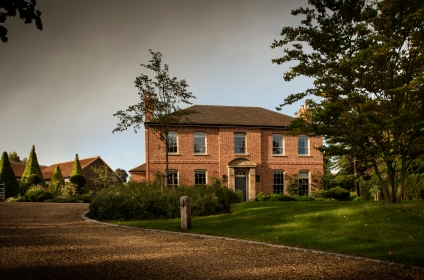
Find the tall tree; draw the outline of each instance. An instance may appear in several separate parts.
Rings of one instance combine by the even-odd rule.
[[[93,179],[94,184],[100,188],[100,189],[104,189],[106,188],[110,185],[113,180],[114,179],[112,179],[114,175],[112,171],[111,172],[108,166],[104,164],[104,165],[101,166],[97,168],[98,167],[92,167],[93,172],[97,175],[97,178]]]
[[[34,177],[33,175],[37,176],[37,180],[40,185],[44,187],[46,186],[46,184],[41,171],[40,167],[38,163],[37,156],[35,150],[35,146],[33,145],[29,155],[28,161],[25,168],[21,178],[20,184],[19,186],[22,192],[24,193],[29,184],[31,184],[32,178]]]
[[[128,177],[128,173],[124,170],[120,168],[118,168],[115,170],[115,174],[120,178],[122,182],[126,182]]]
[[[424,70],[424,10],[421,0],[337,0],[331,1],[309,0],[310,7],[295,9],[291,14],[305,16],[299,27],[284,27],[281,33],[284,39],[274,41],[271,48],[284,47],[284,56],[272,61],[278,64],[294,61],[299,62],[284,74],[284,80],[289,81],[298,76],[306,76],[314,79],[314,86],[304,92],[289,95],[282,105],[293,103],[308,96],[313,96],[306,101],[309,109],[303,117],[293,121],[292,127],[304,133],[309,132],[324,136],[330,145],[324,149],[329,154],[348,154],[364,162],[369,162],[373,165],[386,201],[390,203],[401,201],[407,170],[412,161],[424,152]],[[399,182],[395,184],[395,171],[398,165],[401,169]],[[383,174],[379,160],[383,161],[387,174]]]
[[[10,162],[22,163],[22,161],[18,155],[14,150],[12,153],[11,151],[8,155],[8,157]]]
[[[78,154],[76,154],[74,161],[74,163],[70,177],[70,182],[76,185],[77,189],[77,193],[80,195],[85,191],[84,188],[86,184],[86,179],[83,173],[80,162],[78,156]]]
[[[19,17],[24,20],[25,24],[30,24],[34,20],[37,28],[41,31],[43,27],[41,20],[41,13],[39,10],[35,10],[36,0],[32,0],[28,3],[27,1],[23,0],[2,0],[0,3],[0,23],[4,23],[8,17],[15,17],[19,11]],[[0,37],[3,42],[7,42],[8,38],[7,36],[8,30],[2,25],[0,25]]]
[[[191,110],[182,110],[179,106],[181,103],[192,104],[188,99],[195,98],[192,93],[187,91],[188,85],[185,80],[179,80],[175,77],[171,78],[169,75],[169,68],[167,64],[162,65],[162,54],[159,52],[155,52],[149,50],[152,57],[148,64],[141,64],[141,66],[153,71],[155,75],[152,81],[147,75],[141,74],[135,81],[135,85],[139,90],[138,94],[140,98],[140,103],[128,107],[125,111],[121,110],[114,114],[120,121],[113,132],[125,130],[132,126],[135,132],[140,128],[140,124],[148,125],[158,136],[161,141],[165,143],[165,153],[166,159],[165,176],[168,177],[168,157],[170,142],[168,136],[171,128],[179,125],[182,119],[188,115],[195,113]],[[167,179],[164,183],[167,184]]]
[[[5,185],[5,196],[6,198],[16,196],[19,192],[18,184],[13,170],[10,163],[8,155],[5,151],[4,153],[3,151],[2,156],[0,163],[0,183],[4,183]]]

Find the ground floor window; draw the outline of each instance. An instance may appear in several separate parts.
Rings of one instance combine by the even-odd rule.
[[[206,185],[206,171],[204,170],[195,170],[195,180],[194,184],[197,185]]]
[[[176,170],[168,170],[168,175],[167,180],[168,186],[178,186],[178,171]]]
[[[300,171],[299,174],[299,196],[308,196],[309,194],[309,171]]]
[[[284,193],[284,171],[279,170],[275,170],[273,174],[273,183],[274,193]]]

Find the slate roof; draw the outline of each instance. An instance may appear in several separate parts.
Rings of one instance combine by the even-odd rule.
[[[187,121],[183,116],[181,125],[189,125],[219,126],[243,126],[266,127],[287,127],[294,118],[283,114],[259,107],[228,106],[206,105],[194,105],[182,110],[192,110],[197,113],[186,116],[190,121]],[[146,122],[147,125],[155,125],[155,121]]]
[[[59,167],[63,176],[63,177],[67,177],[71,175],[74,162],[74,160],[70,161],[57,163],[51,165],[42,170],[43,175],[44,179],[50,179],[54,170],[57,164]],[[83,169],[91,163],[97,159],[101,157],[100,156],[96,156],[96,157],[85,158],[83,159],[79,159],[82,170]]]
[[[141,165],[134,168],[128,171],[131,172],[145,172],[146,170],[146,165],[145,163]]]

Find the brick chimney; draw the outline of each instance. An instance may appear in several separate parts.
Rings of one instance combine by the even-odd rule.
[[[145,122],[151,121],[153,118],[154,112],[154,108],[152,100],[150,93],[148,93],[144,99],[145,111]]]
[[[304,106],[303,104],[295,115],[296,118],[297,116],[297,118],[301,116],[301,114],[305,113],[307,111],[306,106],[306,104],[304,104]]]

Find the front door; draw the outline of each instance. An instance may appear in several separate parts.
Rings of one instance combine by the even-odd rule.
[[[243,195],[243,201],[246,201],[247,193],[247,174],[245,170],[239,169],[235,171],[235,189],[241,191]]]

